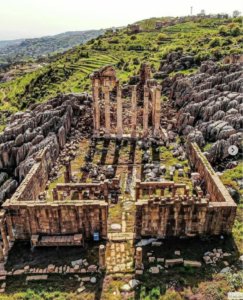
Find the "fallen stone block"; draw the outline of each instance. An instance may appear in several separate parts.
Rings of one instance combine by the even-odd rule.
[[[162,244],[162,242],[152,242],[152,246],[156,247],[160,247]]]
[[[157,262],[164,262],[164,258],[157,258]]]
[[[49,275],[34,275],[30,276],[27,276],[26,280],[29,281],[43,280],[47,280],[48,276]]]
[[[177,259],[174,259],[166,260],[166,265],[169,267],[174,267],[172,266],[183,264],[183,259],[181,258]]]
[[[1,276],[0,279],[0,281],[2,281],[6,280],[6,276]]]
[[[85,277],[81,279],[83,280],[81,281],[85,282],[89,282],[90,281],[90,277]]]
[[[196,261],[189,261],[185,260],[184,262],[184,266],[199,267],[201,267],[201,263]]]
[[[86,288],[83,286],[81,287],[77,290],[78,294],[83,293],[81,292],[85,291]]]
[[[149,262],[151,263],[155,261],[157,259],[154,257],[149,257]]]
[[[159,272],[159,268],[157,267],[151,267],[150,270],[152,274],[158,274]]]
[[[23,270],[17,270],[15,271],[14,271],[13,275],[21,275],[25,273],[25,271]]]
[[[90,265],[88,268],[88,272],[96,272],[97,270],[97,266],[93,265]]]

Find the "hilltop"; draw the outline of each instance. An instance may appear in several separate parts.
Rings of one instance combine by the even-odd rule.
[[[153,76],[162,80],[166,76],[172,75],[179,71],[188,74],[196,71],[202,61],[209,59],[220,61],[232,53],[242,53],[242,40],[240,18],[234,20],[230,19],[223,20],[213,19],[187,21],[155,30],[155,23],[157,19],[150,19],[139,22],[141,30],[140,32],[132,32],[131,27],[116,30],[116,32],[110,31],[90,40],[86,44],[78,46],[61,54],[57,54],[45,60],[48,65],[39,65],[33,70],[31,64],[20,64],[9,70],[7,74],[11,80],[0,84],[0,99],[5,99],[1,103],[0,109],[15,111],[26,109],[31,104],[44,101],[58,93],[91,91],[91,85],[88,75],[95,69],[107,64],[112,64],[118,68],[118,75],[122,84],[129,84],[128,78],[137,76],[140,65],[146,62],[150,64]],[[55,43],[56,38],[45,38]],[[27,47],[28,41],[20,43]],[[69,35],[69,37],[76,37],[76,35]],[[234,28],[240,29],[239,33]],[[7,73],[0,75],[4,77]]]

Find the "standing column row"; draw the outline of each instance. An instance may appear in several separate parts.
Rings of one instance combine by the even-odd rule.
[[[111,131],[110,126],[110,102],[109,87],[107,86],[104,87],[105,93],[105,137],[109,138],[110,136]]]
[[[93,96],[94,102],[93,106],[94,116],[94,137],[99,137],[100,133],[100,117],[99,100],[99,87],[95,87],[97,86],[93,87]]]
[[[149,96],[149,91],[147,86],[144,86],[144,104],[143,121],[143,137],[147,137],[148,133],[148,118],[149,110],[148,112]]]
[[[120,86],[118,86],[117,91],[117,138],[121,139],[123,135],[122,120],[122,95]]]
[[[157,86],[155,89],[155,114],[154,121],[155,119],[154,128],[154,134],[155,136],[159,136],[160,134],[160,116],[161,100],[161,86]]]
[[[131,129],[132,129],[131,136],[132,138],[136,138],[136,123],[137,115],[136,98],[136,86],[133,86],[132,95],[132,112]]]

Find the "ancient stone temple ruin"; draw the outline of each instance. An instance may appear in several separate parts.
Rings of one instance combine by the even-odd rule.
[[[121,88],[119,82],[116,78],[116,72],[111,65],[96,71],[90,75],[92,81],[94,102],[93,107],[94,131],[94,137],[97,138],[101,137],[100,132],[100,102],[104,99],[100,99],[99,95],[105,95],[105,132],[104,136],[106,139],[111,138],[118,138],[116,139],[129,138],[136,139],[149,137],[147,136],[161,137],[160,118],[161,87],[157,82],[158,81],[150,80],[150,69],[146,64],[140,72],[140,81],[138,85],[138,89],[141,90],[141,82],[144,83],[143,88],[143,121],[141,125],[143,126],[143,132],[138,135],[137,128],[139,125],[137,121],[137,113],[138,109],[137,98],[137,86],[132,86],[131,105],[131,115],[130,130],[132,132],[128,135],[123,133],[123,108]],[[116,118],[117,122],[115,135],[111,133],[110,98],[110,87],[115,87],[117,93],[116,102],[117,109],[116,110]],[[149,106],[152,107],[152,126],[149,126]],[[149,99],[151,95],[152,100],[150,103]],[[102,91],[104,88],[104,94]],[[100,89],[102,93],[99,93]]]
[[[127,88],[120,86],[114,68],[110,65],[95,71],[89,76],[92,81],[92,95],[85,95],[85,100],[79,95],[72,95],[72,101],[65,96],[58,100],[52,99],[53,107],[49,104],[40,109],[55,109],[55,115],[64,115],[63,120],[68,121],[68,126],[59,128],[55,123],[53,131],[59,133],[55,140],[55,156],[50,155],[50,144],[46,143],[33,158],[30,170],[12,197],[3,203],[0,215],[0,225],[5,252],[9,247],[9,241],[22,240],[31,240],[33,246],[79,246],[98,235],[100,239],[119,240],[149,237],[165,238],[171,236],[192,237],[199,234],[214,235],[231,233],[236,213],[236,205],[196,143],[189,140],[186,147],[179,147],[177,151],[183,164],[170,165],[163,153],[170,146],[169,142],[173,143],[176,150],[176,136],[170,130],[176,128],[176,114],[168,111],[168,105],[160,100],[164,85],[151,78],[149,65],[144,64],[141,69],[138,83]],[[121,227],[108,221],[112,203],[120,203],[126,200],[129,194],[129,205],[126,212],[131,215],[132,225],[126,225],[125,211],[120,217],[113,210],[111,218],[121,218],[122,230],[117,234],[113,232]],[[76,145],[73,140],[69,140],[69,150],[64,153],[58,151],[65,146],[67,136],[72,123],[79,138]],[[105,247],[100,247],[100,268],[106,268]],[[38,106],[25,113],[33,118]],[[141,264],[141,254],[138,249],[137,265]],[[3,256],[3,249],[0,247],[0,260]],[[85,117],[88,115],[93,124]],[[64,113],[67,109],[69,118]],[[60,164],[59,170],[55,164]],[[187,166],[186,155],[189,161]],[[134,210],[130,209],[134,204]]]

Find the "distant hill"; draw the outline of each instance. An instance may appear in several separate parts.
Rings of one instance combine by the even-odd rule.
[[[84,44],[88,41],[99,36],[104,33],[104,30],[89,30],[87,31],[75,31],[62,33],[54,36],[50,36],[38,38],[28,39],[24,39],[9,41],[4,41],[0,42],[1,47],[0,48],[0,67],[5,65],[15,63],[13,62],[28,61],[35,60],[48,55],[52,53],[59,52],[63,52],[76,46]]]
[[[196,71],[202,61],[210,59],[222,63],[224,57],[228,56],[232,53],[242,54],[242,29],[235,23],[236,30],[231,30],[228,24],[232,23],[233,19],[210,19],[190,21],[188,20],[184,23],[176,23],[170,26],[166,26],[161,29],[155,29],[156,18],[139,21],[141,30],[133,33],[130,25],[124,29],[114,31],[107,31],[103,34],[99,31],[90,31],[78,34],[66,33],[60,34],[68,36],[56,37],[45,37],[38,39],[23,40],[16,48],[24,50],[32,55],[31,51],[38,51],[42,54],[60,48],[64,49],[66,43],[71,44],[80,43],[75,47],[56,54],[36,62],[23,63],[10,67],[7,73],[8,80],[3,80],[0,84],[0,110],[6,110],[16,111],[26,109],[29,105],[46,100],[59,93],[80,92],[85,91],[90,92],[92,87],[89,74],[105,65],[110,64],[115,65],[120,83],[126,85],[130,83],[129,78],[138,76],[141,64],[146,63],[150,64],[153,77],[162,79],[164,75],[171,76],[180,71],[186,75]],[[6,77],[6,75],[0,73],[0,77]],[[84,40],[89,41],[80,45]],[[194,62],[188,64],[189,60]],[[5,98],[5,102],[1,99]]]
[[[16,40],[10,40],[0,41],[0,49],[5,47],[8,46],[15,44],[21,43],[24,39],[18,39]]]

